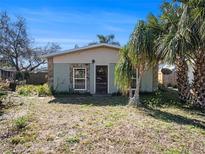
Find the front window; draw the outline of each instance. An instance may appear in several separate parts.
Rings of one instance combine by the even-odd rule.
[[[73,71],[73,86],[74,90],[86,90],[86,69],[84,68],[74,68]]]
[[[134,70],[134,72],[131,79],[131,89],[136,89],[136,72]]]

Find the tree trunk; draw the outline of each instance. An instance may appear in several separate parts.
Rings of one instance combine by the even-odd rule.
[[[194,68],[194,78],[192,87],[193,93],[193,101],[194,105],[201,106],[199,107],[205,108],[205,51],[203,50],[199,50],[196,55],[196,58]]]
[[[16,71],[20,71],[18,58],[16,56],[15,61],[15,65]]]
[[[177,80],[178,91],[180,100],[184,101],[182,102],[187,102],[189,100],[190,94],[190,87],[188,77],[188,66],[186,61],[185,58],[181,57],[178,57],[176,62],[176,66]]]
[[[136,87],[134,95],[131,99],[130,97],[129,104],[129,106],[140,106],[141,105],[139,95],[140,90],[140,86],[141,74],[140,76],[138,69],[136,72]]]

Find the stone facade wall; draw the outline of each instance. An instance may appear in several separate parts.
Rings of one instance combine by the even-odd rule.
[[[86,71],[87,75],[86,73],[87,83],[87,90],[85,91],[90,92],[90,64],[70,64],[70,83],[72,88],[73,86],[73,68],[86,68]]]
[[[51,57],[52,58],[48,58],[48,83],[50,87],[53,87],[53,77],[54,75],[53,70],[54,72],[53,67],[54,67],[53,64],[53,58]]]

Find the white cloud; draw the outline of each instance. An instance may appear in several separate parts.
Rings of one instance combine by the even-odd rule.
[[[76,43],[80,46],[83,46],[87,44],[96,40],[95,35],[99,33],[104,34],[111,33],[117,35],[116,40],[122,42],[120,43],[127,42],[123,40],[129,35],[131,30],[129,28],[136,23],[137,17],[131,14],[127,13],[123,14],[123,13],[103,11],[101,10],[93,10],[85,12],[82,11],[70,10],[65,11],[48,9],[32,9],[32,10],[24,8],[18,8],[15,10],[16,14],[24,16],[28,22],[31,29],[31,34],[35,39],[35,43],[38,45],[44,45],[48,42],[55,42],[60,44],[63,49],[73,48]]]
[[[38,10],[31,10],[23,8],[22,8],[17,12],[21,12],[26,18],[27,19],[33,22],[44,23],[52,23],[50,22],[65,23],[84,24],[99,24],[106,23],[125,24],[132,24],[136,22],[137,18],[138,17],[128,14],[118,13],[114,12],[100,11],[89,11],[91,12],[75,11],[71,10],[67,12],[62,12],[51,10],[46,9]]]
[[[93,40],[85,39],[80,39],[72,38],[74,39],[62,38],[39,38],[34,40],[36,40],[36,42],[48,43],[46,42],[53,42],[68,43],[68,44],[71,43],[87,43],[92,41]]]
[[[72,38],[74,39],[62,38],[37,38],[39,39],[35,39],[35,42],[36,46],[44,46],[49,42],[54,42],[59,44],[63,51],[64,50],[70,49],[73,48],[77,43],[80,47],[81,46],[87,45],[90,42],[92,42],[92,40],[86,39],[80,39]]]

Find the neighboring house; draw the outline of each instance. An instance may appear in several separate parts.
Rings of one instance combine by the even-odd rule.
[[[8,59],[4,57],[0,57],[0,79],[6,80],[4,79],[12,80],[15,74],[15,68],[13,68],[12,65],[11,67]]]
[[[56,53],[43,56],[48,59],[48,79],[50,86],[52,86],[55,91],[60,92],[67,92],[71,90],[83,92],[88,92],[92,94],[111,94],[119,91],[118,90],[115,84],[115,76],[114,74],[115,66],[118,61],[119,57],[119,53],[120,47],[118,46],[106,44],[98,44],[84,47],[65,51],[61,53]],[[157,72],[158,70],[156,66],[155,68],[150,70],[145,73],[142,79],[141,90],[143,92],[152,92],[156,90],[158,86],[157,77]],[[133,83],[136,81],[133,77]]]
[[[177,78],[176,71],[174,71],[170,74],[166,75],[168,74],[163,74],[160,69],[158,72],[158,79],[159,83],[167,87],[172,86],[172,87],[176,87],[177,85]]]
[[[26,83],[29,84],[37,84],[35,85],[47,83],[48,79],[48,75],[47,68],[40,68],[33,71],[34,72],[29,72],[29,77],[30,78],[26,79]],[[10,80],[10,81],[14,79],[16,74],[16,69],[12,67],[8,67],[4,66],[6,67],[0,67],[0,79],[5,80]]]
[[[4,79],[12,80],[14,76],[16,71],[14,70],[16,69],[12,68],[2,67],[4,68],[0,68],[0,79],[6,80]]]
[[[166,86],[170,85],[172,86],[176,86],[177,84],[177,79],[176,66],[174,65],[164,64],[160,64],[159,66],[158,79],[159,83],[160,83]],[[192,84],[194,77],[193,73],[194,71],[193,66],[194,65],[189,62],[188,65],[188,79],[190,84]],[[164,75],[161,71],[162,68],[167,68],[171,70],[172,72],[172,73],[168,75]]]
[[[161,64],[159,65],[158,76],[158,82],[163,85],[167,87],[168,86],[176,87],[177,85],[177,77],[175,65]],[[161,70],[165,68],[168,69],[171,71],[173,72],[170,74],[163,74]]]

